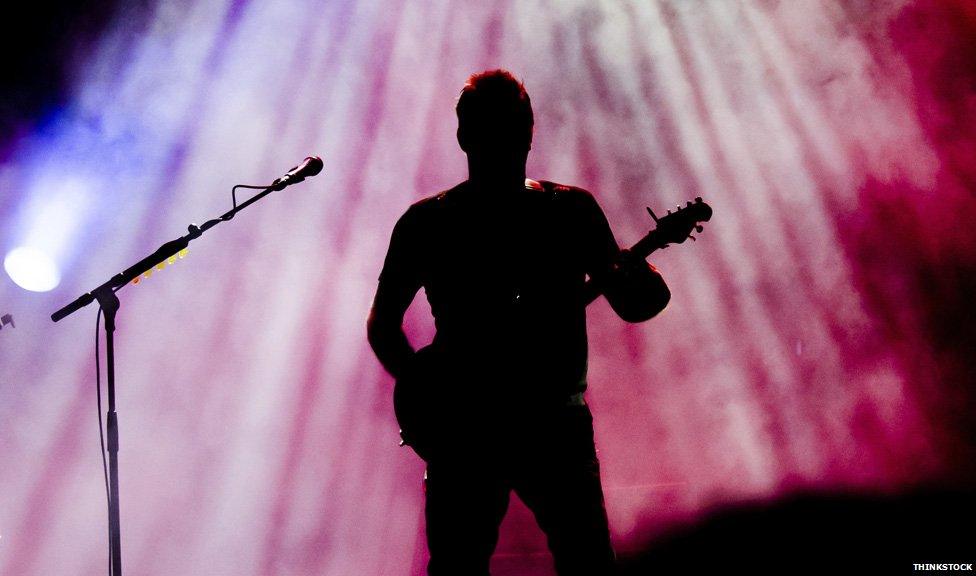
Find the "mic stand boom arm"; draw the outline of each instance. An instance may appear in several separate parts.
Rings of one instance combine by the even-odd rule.
[[[191,224],[186,235],[161,245],[156,251],[114,276],[98,287],[84,294],[52,314],[51,319],[57,322],[94,301],[99,300],[98,296],[108,291],[114,292],[123,287],[131,281],[156,265],[186,248],[190,241],[199,237],[202,233],[223,221],[231,220],[236,213],[270,193],[281,188],[272,185],[231,210],[217,218],[209,220],[200,226]]]
[[[226,213],[199,226],[191,224],[186,235],[161,245],[156,251],[123,271],[113,276],[103,284],[66,305],[51,315],[52,320],[56,322],[97,300],[105,314],[107,386],[108,408],[106,427],[109,458],[109,523],[111,576],[122,576],[121,557],[118,467],[119,436],[117,414],[115,408],[115,381],[114,348],[115,317],[121,303],[115,293],[135,278],[187,247],[190,241],[199,237],[202,233],[223,221],[230,220],[240,211],[273,191],[283,189],[287,184],[275,183]]]

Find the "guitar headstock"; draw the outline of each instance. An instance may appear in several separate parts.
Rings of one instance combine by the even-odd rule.
[[[686,206],[678,206],[675,211],[669,210],[665,216],[658,218],[651,209],[646,208],[657,227],[649,232],[629,249],[621,251],[621,263],[625,264],[638,258],[643,259],[655,250],[666,247],[672,243],[682,243],[689,238],[695,240],[691,233],[695,231],[700,232],[704,231],[700,223],[709,221],[712,215],[712,208],[699,197],[692,202],[687,202]],[[601,288],[591,280],[587,282],[584,302],[588,304],[597,298],[601,293]]]
[[[692,232],[702,232],[703,228],[700,223],[709,221],[712,215],[712,209],[707,203],[703,202],[701,197],[697,197],[694,202],[689,201],[685,206],[678,206],[675,211],[668,210],[667,214],[659,218],[654,213],[648,206],[647,211],[656,224],[656,228],[654,232],[655,239],[662,248],[672,243],[682,243],[689,238],[695,240]]]

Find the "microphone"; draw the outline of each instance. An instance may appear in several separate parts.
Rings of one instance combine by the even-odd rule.
[[[301,182],[307,177],[315,176],[320,173],[324,165],[323,161],[317,156],[308,157],[299,165],[291,169],[284,175],[273,182],[269,188],[279,191],[290,185]]]

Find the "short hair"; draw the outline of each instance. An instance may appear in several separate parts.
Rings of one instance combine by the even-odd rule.
[[[466,132],[464,138],[469,142],[517,143],[523,138],[527,147],[531,144],[534,119],[530,99],[524,85],[506,70],[496,69],[471,75],[461,91],[456,108],[459,125],[459,132]]]

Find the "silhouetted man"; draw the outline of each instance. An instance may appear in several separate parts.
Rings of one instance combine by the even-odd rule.
[[[420,431],[403,425],[403,437],[427,462],[425,511],[431,576],[485,576],[512,489],[527,504],[545,533],[559,575],[600,575],[612,572],[613,555],[593,439],[592,417],[584,401],[587,350],[584,283],[587,275],[600,287],[617,314],[633,323],[651,318],[665,307],[671,295],[659,273],[642,260],[633,261],[620,251],[604,215],[592,196],[582,189],[526,179],[525,168],[533,131],[532,105],[524,88],[509,72],[497,70],[471,76],[457,103],[458,141],[468,160],[469,179],[449,190],[413,204],[395,225],[368,323],[368,338],[381,363],[399,381],[410,381],[415,388],[412,409],[422,413]],[[432,344],[416,354],[402,331],[403,315],[419,289],[425,288],[437,329]]]

